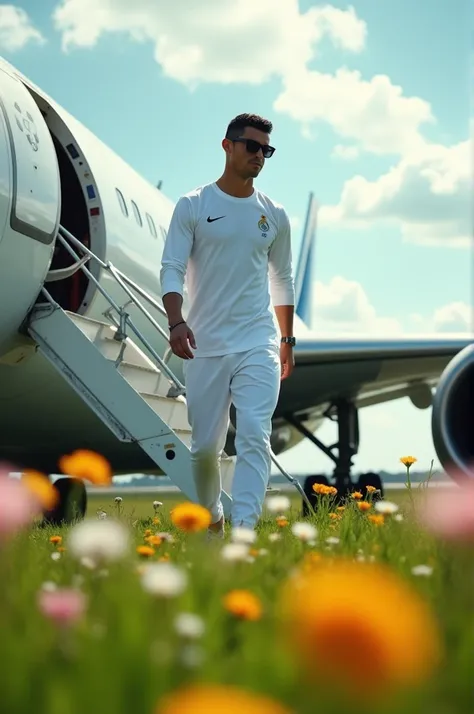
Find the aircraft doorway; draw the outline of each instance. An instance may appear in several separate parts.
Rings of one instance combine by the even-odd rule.
[[[61,194],[62,203],[60,221],[61,225],[86,246],[90,248],[90,228],[87,208],[81,185],[70,159],[60,142],[51,132],[52,137],[57,156],[60,176]],[[47,290],[63,309],[77,313],[84,300],[89,281],[81,269],[68,278],[47,284]],[[59,240],[56,244],[50,270],[67,267],[73,264],[74,260]]]

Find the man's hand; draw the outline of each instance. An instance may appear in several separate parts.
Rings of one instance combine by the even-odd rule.
[[[171,348],[174,354],[183,359],[193,359],[194,356],[189,346],[190,344],[193,349],[196,349],[195,339],[193,333],[187,325],[184,323],[177,326],[171,331],[169,340]]]
[[[280,348],[281,374],[281,380],[288,378],[292,373],[294,365],[294,357],[293,348],[291,344],[285,343],[281,343]]]

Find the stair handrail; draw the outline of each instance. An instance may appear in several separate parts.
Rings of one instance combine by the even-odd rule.
[[[158,332],[168,341],[168,335],[128,287],[126,282],[162,314],[166,315],[164,308],[144,290],[118,269],[109,261],[105,262],[82,243],[60,224],[57,234],[57,238],[76,261],[80,259],[68,241],[69,241],[91,259],[96,261],[103,269],[110,273],[115,280],[121,287]],[[85,265],[81,265],[80,269],[96,286],[100,292],[118,314],[120,318],[119,330],[124,331],[125,325],[128,325],[158,363],[160,367],[177,389],[179,394],[185,395],[184,386],[133,322],[129,314],[125,312],[123,308],[117,304],[113,298]],[[48,293],[43,289],[46,295],[50,297]]]

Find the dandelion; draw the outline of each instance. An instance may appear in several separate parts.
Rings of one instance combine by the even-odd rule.
[[[365,487],[367,488],[366,489],[367,493],[374,493],[379,490],[374,487],[374,486],[369,485]]]
[[[363,512],[370,510],[372,507],[372,506],[369,502],[365,501],[359,501],[357,504],[358,509]]]
[[[207,509],[198,504],[186,502],[175,507],[171,512],[171,520],[176,527],[186,532],[196,532],[208,528],[211,522],[211,514]]]
[[[262,694],[255,694],[232,685],[198,683],[190,685],[172,692],[163,698],[159,703],[154,714],[220,714],[224,712],[228,714],[295,714],[275,700]]]
[[[45,510],[52,510],[57,504],[59,500],[59,494],[57,490],[45,474],[32,470],[27,470],[23,473],[21,481],[28,490],[37,501],[40,507]]]
[[[388,501],[378,501],[375,505],[375,510],[384,515],[391,515],[397,512],[399,509],[398,505],[392,502]]]
[[[80,479],[87,480],[96,485],[110,485],[112,481],[112,471],[108,460],[98,453],[84,449],[79,449],[68,455],[63,455],[59,460],[59,465],[62,472],[69,475]]]
[[[300,522],[293,523],[292,530],[293,535],[303,542],[310,542],[314,541],[317,536],[317,529],[312,525],[308,523]]]
[[[249,528],[241,527],[234,527],[231,531],[231,541],[238,543],[244,543],[249,545],[255,542],[256,538],[256,534],[254,530]]]
[[[83,615],[86,605],[86,598],[83,592],[73,589],[61,588],[63,589],[47,590],[41,590],[38,594],[38,606],[43,615],[57,624],[62,626],[71,624],[75,622]]]
[[[154,546],[156,547],[160,545],[162,541],[162,539],[157,535],[151,535],[146,538],[147,542],[150,546]]]
[[[139,545],[136,549],[137,554],[142,557],[152,557],[155,553],[155,551],[153,547],[144,545]]]
[[[417,461],[416,457],[410,456],[404,456],[400,458],[400,462],[409,470],[412,465]]]
[[[367,691],[366,674],[371,671],[370,695],[374,695],[374,688],[388,697],[389,689],[423,682],[431,675],[440,661],[442,649],[441,637],[435,616],[428,604],[410,585],[385,566],[342,560],[327,565],[323,562],[310,573],[288,580],[282,592],[281,611],[287,627],[288,639],[311,677],[317,668],[325,680],[332,678],[341,686],[346,682],[350,689],[363,695]]]
[[[335,487],[326,485],[327,484],[323,484],[315,483],[317,484],[313,484],[312,488],[314,492],[320,495],[337,495],[337,490]]]
[[[260,619],[262,612],[262,607],[259,599],[254,594],[247,590],[232,590],[225,595],[223,599],[223,604],[225,609],[236,618],[251,621],[255,621]]]
[[[290,509],[291,503],[288,497],[284,496],[272,496],[267,499],[267,507],[270,512],[274,513],[281,514]]]
[[[130,545],[129,533],[127,529],[122,523],[111,520],[103,521],[85,520],[72,527],[68,539],[68,547],[71,554],[78,559],[86,557],[97,564],[104,562],[118,561],[128,552]]]
[[[187,586],[188,581],[186,572],[169,563],[164,562],[160,562],[147,566],[141,574],[141,585],[145,591],[154,596],[166,598],[172,598],[177,597],[183,593]]]
[[[54,535],[49,538],[49,542],[54,545],[58,545],[62,543],[62,536],[58,535]]]
[[[351,496],[354,500],[359,500],[363,498],[363,494],[361,492],[357,491],[356,491],[352,493]]]
[[[380,515],[368,515],[367,519],[375,525],[380,526],[384,525],[384,517],[381,513]]]
[[[199,639],[204,634],[205,628],[204,622],[202,618],[192,613],[181,613],[174,619],[174,626],[177,633],[182,637],[186,639]]]

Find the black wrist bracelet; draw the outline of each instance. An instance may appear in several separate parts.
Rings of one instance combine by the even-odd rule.
[[[174,328],[178,326],[178,325],[185,324],[185,321],[183,320],[179,322],[172,325],[169,325],[169,331],[171,332]]]

